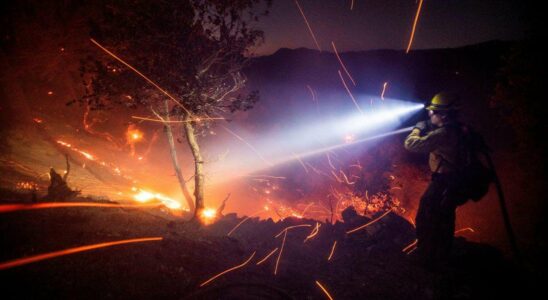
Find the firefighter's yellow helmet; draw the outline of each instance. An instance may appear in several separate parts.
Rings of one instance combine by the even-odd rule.
[[[446,92],[442,92],[435,95],[432,99],[430,105],[425,109],[433,111],[446,111],[455,110],[459,109],[459,97],[457,94]]]

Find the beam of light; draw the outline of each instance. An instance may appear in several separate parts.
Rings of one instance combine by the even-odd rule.
[[[228,269],[212,277],[199,285],[202,287],[206,285],[219,277],[225,274],[243,267],[251,261],[251,260],[254,256],[256,252],[255,250],[250,257],[244,262],[241,264]]]
[[[258,262],[257,261],[256,265],[259,265],[263,263],[276,252],[279,248],[277,247],[268,254],[262,259]]]
[[[359,106],[353,95],[347,85],[342,75],[340,70],[338,70],[339,78],[340,76],[341,81],[343,84],[347,92],[355,105],[359,112],[363,115],[363,112]]]
[[[54,208],[82,207],[90,207],[113,208],[141,208],[162,206],[158,203],[142,204],[113,204],[99,203],[77,202],[69,202],[65,203],[57,202],[45,202],[47,203],[29,204],[12,204],[0,205],[0,213],[8,213],[17,211],[34,210]]]
[[[308,224],[301,224],[303,225],[299,225],[289,226],[284,229],[276,235],[275,234],[275,238],[277,238],[282,234],[286,232],[291,229],[303,227],[312,227],[312,225]]]
[[[423,0],[418,0],[420,1],[418,6],[414,21],[412,29],[411,34],[408,45],[406,51],[406,53],[409,53],[414,37],[415,32],[422,6],[423,2]]]
[[[140,76],[156,88],[165,95],[172,100],[186,112],[189,116],[193,115],[182,103],[177,100],[170,94],[165,90],[138,70],[104,47],[96,41],[94,39],[90,39],[90,41],[102,50],[120,62]]]
[[[381,98],[384,102],[384,96],[386,89],[386,88],[388,84],[388,82],[384,82],[383,87],[381,94]]]
[[[403,247],[402,252],[406,252],[410,249],[414,247],[418,242],[418,239],[415,239],[413,242],[404,248]]]
[[[282,243],[279,254],[278,255],[276,262],[274,271],[274,275],[278,274],[277,273],[278,268],[280,259],[281,258],[285,243],[287,234],[287,231],[284,231],[284,235]]]
[[[474,233],[475,233],[475,230],[473,228],[469,227],[461,229],[455,231],[454,234],[456,234],[467,231]]]
[[[327,290],[320,282],[316,280],[315,282],[318,287],[320,287],[320,288],[328,298],[329,300],[333,300],[333,298]]]
[[[327,259],[329,261],[331,260],[335,251],[336,245],[337,245],[337,241],[334,241],[334,242],[331,249],[330,254]]]
[[[335,54],[341,66],[346,74],[352,82],[354,86],[356,86],[356,82],[355,81],[347,69],[345,65],[340,57],[335,45],[333,41],[332,42],[332,46]]]
[[[363,225],[351,230],[347,231],[346,234],[350,234],[365,228],[375,223],[384,217],[393,210],[391,209],[389,210],[388,210],[383,214],[375,219]]]
[[[221,125],[222,128],[229,133],[241,141],[246,145],[264,162],[268,165],[271,166],[273,166],[273,164],[267,160],[260,154],[258,150],[245,140],[241,137],[229,129]]]
[[[307,236],[303,242],[304,243],[310,239],[314,237],[318,234],[319,230],[319,227],[322,225],[318,222],[316,222],[316,225],[309,235]]]
[[[32,263],[53,258],[85,251],[125,244],[134,243],[146,242],[153,241],[160,241],[164,238],[160,237],[148,237],[146,238],[142,238],[122,240],[110,242],[101,243],[92,245],[76,247],[44,254],[12,260],[0,264],[0,270],[3,270],[15,267]]]
[[[143,117],[137,116],[131,116],[131,118],[144,121],[157,122],[162,123],[166,123],[170,124],[173,123],[177,124],[181,123],[198,122],[202,121],[204,119],[202,118],[192,118],[188,120],[179,120],[175,121],[171,120],[163,120],[152,118]],[[210,117],[205,119],[209,120],[226,120],[226,118],[220,117]]]
[[[229,236],[239,227],[248,220],[266,210],[264,209],[262,209],[245,218],[235,226],[228,232],[227,236]]]
[[[315,44],[320,52],[322,51],[319,45],[312,29],[301,7],[298,1],[296,0],[295,1],[295,2],[304,20],[311,35],[313,39]]]

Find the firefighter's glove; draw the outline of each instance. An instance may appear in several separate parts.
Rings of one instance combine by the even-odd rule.
[[[428,129],[428,127],[429,127],[427,122],[425,121],[421,121],[417,123],[414,128],[419,129],[421,133],[425,133]]]

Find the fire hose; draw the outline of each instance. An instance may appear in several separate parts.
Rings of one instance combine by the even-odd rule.
[[[493,182],[495,185],[499,201],[499,204],[501,211],[506,232],[510,243],[511,249],[515,259],[520,263],[522,259],[517,243],[514,231],[510,221],[510,219],[506,205],[506,203],[501,183],[497,174],[495,166],[488,152],[485,150],[484,154],[487,161],[488,165],[492,172],[493,178]]]

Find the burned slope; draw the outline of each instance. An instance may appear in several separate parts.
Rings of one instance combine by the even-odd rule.
[[[458,240],[453,258],[454,262],[442,270],[427,270],[416,264],[412,253],[402,252],[414,239],[412,225],[394,213],[376,215],[374,220],[350,214],[343,223],[328,224],[306,219],[289,218],[276,223],[270,220],[246,219],[228,215],[207,227],[181,222],[159,209],[68,208],[17,212],[2,214],[1,232],[3,248],[0,261],[4,261],[80,246],[133,238],[158,237],[163,240],[114,246],[58,257],[0,271],[5,299],[33,298],[124,299],[174,298],[199,299],[322,299],[326,297],[319,283],[336,299],[423,299],[446,298],[471,299],[482,297],[507,296],[518,291],[525,292],[520,273],[493,248]],[[357,231],[346,233],[372,221],[376,221]],[[226,273],[214,278],[223,271],[231,270]]]

